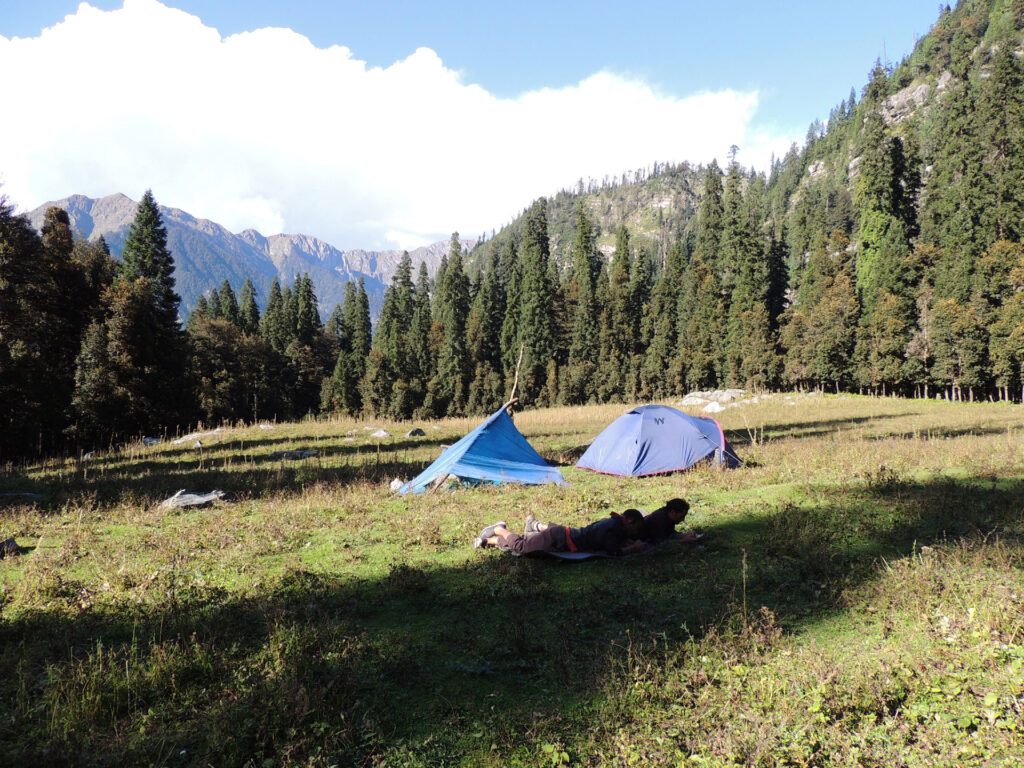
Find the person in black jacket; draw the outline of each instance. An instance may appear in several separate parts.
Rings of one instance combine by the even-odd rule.
[[[537,523],[530,515],[524,533],[520,535],[509,530],[506,523],[500,522],[483,529],[474,541],[474,548],[493,546],[516,555],[524,555],[543,552],[590,552],[616,556],[642,551],[647,544],[638,538],[642,527],[643,515],[637,509],[629,509],[621,514],[617,513],[582,528],[573,528],[555,524]]]
[[[642,530],[639,537],[649,544],[656,545],[670,539],[674,539],[689,543],[696,542],[700,537],[692,531],[682,535],[675,530],[676,526],[684,521],[690,507],[688,502],[680,498],[674,498],[667,501],[664,506],[647,515],[643,519]]]

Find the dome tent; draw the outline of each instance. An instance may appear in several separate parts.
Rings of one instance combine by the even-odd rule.
[[[550,465],[542,458],[517,429],[503,406],[459,441],[445,449],[439,457],[416,477],[399,488],[399,493],[423,493],[432,482],[452,475],[461,478],[496,483],[542,484],[547,483],[565,484],[560,471]]]
[[[683,470],[710,456],[718,465],[735,467],[740,462],[729,446],[720,425],[714,419],[692,416],[671,407],[660,405],[645,405],[634,408],[616,419],[597,436],[575,466],[602,473],[624,476],[643,476]]]

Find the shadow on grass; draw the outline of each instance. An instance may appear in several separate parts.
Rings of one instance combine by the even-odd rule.
[[[280,446],[284,450],[315,450],[322,452],[352,453],[364,448],[369,449],[376,448],[378,444],[387,449],[399,449],[429,446],[437,446],[454,441],[457,437],[443,436],[370,438],[370,432],[359,428],[353,435],[343,434],[322,435],[317,439],[295,437],[279,437],[275,436],[251,438],[229,436],[204,442],[201,437],[197,440],[204,445],[200,448],[193,448],[191,441],[171,448],[167,442],[158,447],[155,455],[161,458],[192,457],[200,452],[217,453],[227,450],[236,451],[240,455],[253,455],[259,459],[272,455],[266,449]],[[125,461],[124,454],[112,453],[98,458],[95,462],[108,461]]]
[[[45,512],[59,512],[72,500],[85,495],[106,506],[124,502],[147,504],[157,503],[183,488],[199,492],[222,489],[230,500],[259,498],[290,491],[297,493],[312,485],[347,485],[365,483],[387,483],[396,478],[410,479],[418,474],[441,453],[442,440],[404,439],[379,446],[367,445],[309,447],[318,454],[310,458],[294,459],[240,451],[229,455],[205,455],[193,450],[186,456],[164,461],[159,456],[131,461],[111,458],[80,465],[55,484],[53,475],[9,476],[3,486],[24,495],[0,496],[0,509],[28,505]],[[425,450],[425,458],[412,458],[413,453]]]
[[[473,753],[487,754],[491,743],[512,750],[525,730],[542,739],[544,722],[582,723],[632,652],[659,643],[679,644],[736,615],[746,560],[748,603],[770,607],[784,626],[797,630],[803,623],[844,609],[840,593],[874,575],[879,559],[908,554],[913,547],[1019,527],[1024,479],[905,483],[889,475],[866,485],[807,490],[807,497],[782,504],[767,514],[708,524],[707,544],[694,548],[674,542],[647,556],[569,565],[486,552],[458,567],[413,568],[398,562],[384,578],[357,581],[295,568],[274,584],[239,596],[197,585],[187,564],[151,583],[147,604],[80,608],[84,587],[55,575],[43,589],[54,607],[0,623],[0,701],[8,715],[0,721],[0,743],[12,764],[165,765],[327,764],[362,765],[413,754],[422,764],[453,764]]]
[[[748,428],[734,428],[725,430],[728,442],[735,447],[751,444],[755,440],[770,439],[774,440],[783,439],[815,437],[825,435],[831,435],[844,428],[852,428],[862,424],[875,423],[890,419],[904,418],[915,415],[913,412],[903,414],[881,414],[859,417],[850,417],[800,422],[785,422],[761,425],[752,425]]]

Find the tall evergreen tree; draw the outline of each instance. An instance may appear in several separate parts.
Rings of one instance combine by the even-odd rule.
[[[573,261],[567,284],[567,307],[572,316],[571,336],[569,341],[567,366],[561,389],[566,402],[573,404],[585,403],[593,394],[594,380],[600,352],[597,335],[594,331],[598,327],[599,313],[596,293],[600,264],[594,242],[593,227],[581,200],[577,204],[575,213],[576,235],[572,250]]]
[[[225,279],[216,295],[216,301],[218,308],[217,317],[224,319],[237,327],[239,324],[239,305],[235,294],[231,286],[229,281]]]
[[[465,344],[466,322],[469,310],[469,284],[463,268],[460,243],[458,233],[453,233],[446,267],[438,282],[434,306],[434,320],[440,325],[441,339],[436,372],[428,385],[425,407],[431,412],[439,415],[455,415],[463,413],[465,409],[469,374]]]
[[[481,277],[467,320],[467,352],[473,372],[468,399],[468,409],[477,412],[491,412],[501,405],[503,400],[501,369],[501,351],[500,340],[503,304],[503,298],[498,277],[499,268],[497,252],[492,251],[490,264]]]
[[[292,285],[283,285],[281,292],[281,308],[279,318],[281,336],[286,350],[297,338],[298,326],[298,309],[297,292],[300,286],[300,276],[296,275]]]
[[[312,281],[306,273],[296,279],[295,293],[296,309],[296,337],[299,343],[309,346],[313,344],[314,339],[321,333],[322,329],[319,312],[319,306]]]
[[[934,134],[937,143],[927,159],[932,167],[923,194],[921,217],[921,232],[924,242],[939,247],[940,255],[935,266],[933,283],[938,299],[951,298],[962,304],[969,299],[972,267],[987,245],[980,229],[981,211],[983,205],[984,177],[983,158],[977,137],[980,133],[975,88],[967,76],[967,68],[957,68],[958,75],[951,81],[936,108]]]
[[[714,268],[723,292],[723,297],[727,312],[730,306],[737,276],[742,266],[750,257],[749,251],[754,245],[750,236],[746,209],[743,198],[743,187],[746,175],[735,158],[739,148],[734,145],[730,150],[730,162],[726,173],[722,198],[722,213],[721,226],[718,242],[718,250],[715,255]]]
[[[430,295],[431,285],[426,265],[421,261],[413,296],[413,311],[409,337],[410,341],[409,364],[410,387],[417,392],[425,392],[426,384],[434,374],[434,355],[430,345],[431,317]]]
[[[714,272],[699,255],[695,254],[685,276],[677,314],[679,321],[679,358],[686,364],[677,370],[682,379],[680,388],[695,390],[714,388],[724,379],[724,367],[721,340],[725,333],[725,313],[721,290]]]
[[[120,437],[169,429],[191,417],[190,389],[184,385],[186,373],[186,353],[185,340],[177,320],[179,298],[174,291],[173,260],[166,246],[166,233],[151,192],[147,191],[129,230],[117,279],[103,297],[105,333],[90,333],[90,342],[94,345],[106,340],[106,355],[82,353],[76,369],[76,391],[73,408],[77,416],[87,421],[91,413],[113,412],[116,416],[110,424],[110,434]],[[95,386],[85,383],[103,375],[109,376],[112,385]],[[90,402],[89,396],[103,392],[112,399],[106,403]],[[109,365],[109,370],[89,368],[90,359]]]
[[[216,319],[216,316],[211,312],[210,303],[205,294],[201,294],[197,299],[195,305],[188,315],[185,326],[185,330],[190,333],[198,327],[200,320],[207,320]]]
[[[523,292],[523,270],[517,239],[510,237],[504,246],[501,262],[503,266],[505,281],[506,308],[502,326],[502,343],[504,376],[507,384],[506,390],[511,389],[521,349],[521,307]]]
[[[649,347],[653,333],[653,322],[649,312],[653,277],[651,259],[646,249],[642,247],[637,249],[630,271],[629,295],[631,343],[627,347],[629,355],[628,376],[625,389],[630,399],[650,399],[652,393],[642,382],[642,372],[645,355]]]
[[[682,288],[682,279],[685,267],[684,256],[679,243],[674,243],[667,254],[664,269],[652,291],[651,300],[647,311],[650,318],[651,336],[642,371],[643,391],[648,392],[648,399],[660,399],[668,397],[675,391],[677,384],[675,373],[680,365],[677,355],[677,308]]]
[[[741,173],[734,159],[728,177],[722,244],[725,257],[731,264],[727,271],[731,274],[732,286],[727,324],[726,355],[727,381],[752,388],[765,388],[774,383],[777,375],[774,339],[771,335],[768,294],[769,284],[768,262],[758,228],[761,218],[764,190],[760,178],[751,179],[746,195],[736,198]]]
[[[284,295],[278,278],[274,276],[266,305],[260,324],[260,334],[277,353],[283,353],[290,341],[285,310]]]
[[[608,286],[601,315],[600,338],[601,346],[598,371],[600,382],[598,390],[600,399],[604,401],[620,401],[626,396],[634,342],[636,338],[636,318],[632,304],[631,285],[632,257],[628,230],[621,224],[616,232],[615,250],[608,274]]]
[[[339,410],[352,414],[359,414],[363,409],[363,394],[360,388],[365,375],[372,342],[368,299],[362,278],[358,284],[347,282],[341,311],[343,331],[341,348],[338,353],[330,380],[324,382],[321,392],[321,407],[326,410]]]
[[[552,308],[554,289],[550,281],[549,265],[550,251],[547,215],[547,199],[541,198],[532,205],[525,217],[523,235],[518,247],[518,260],[521,267],[521,288],[518,300],[519,341],[524,347],[519,393],[524,402],[544,401],[549,397],[548,386],[557,387],[557,382],[547,382],[548,363],[552,356],[554,341],[552,335]]]
[[[243,333],[249,335],[256,335],[259,331],[260,315],[256,299],[256,290],[250,278],[247,277],[243,284],[239,297],[238,324]]]
[[[361,390],[365,410],[370,413],[390,416],[399,419],[409,418],[422,400],[422,390],[413,388],[412,381],[415,375],[410,336],[411,320],[415,311],[411,261],[408,252],[403,252],[399,266],[390,285],[385,292],[381,313],[373,337]]]
[[[77,259],[74,239],[68,214],[62,208],[52,207],[45,212],[41,231],[43,244],[42,254],[47,281],[46,304],[42,316],[51,320],[40,324],[37,330],[41,342],[45,344],[49,369],[46,386],[41,394],[46,402],[45,409],[48,414],[46,429],[51,436],[51,448],[59,442],[57,437],[64,426],[74,387],[74,362],[80,349],[85,328],[97,308],[99,295],[90,288],[84,264]]]
[[[129,229],[122,251],[118,278],[131,282],[143,276],[151,281],[156,298],[155,307],[162,314],[161,322],[169,327],[176,320],[180,298],[175,292],[174,267],[173,257],[167,246],[167,233],[151,190],[147,189],[139,205],[133,222]]]
[[[982,142],[985,150],[984,171],[979,178],[986,186],[985,193],[986,200],[980,212],[979,224],[985,237],[985,247],[997,240],[1020,240],[1024,233],[1024,131],[1021,127],[1024,123],[1024,65],[1013,51],[1013,42],[1007,42],[998,47],[993,59],[990,74],[982,83],[978,100],[978,124],[982,133],[974,140]]]
[[[13,214],[13,207],[0,195],[0,462],[49,449],[53,437],[45,434],[52,428],[53,406],[47,388],[39,385],[50,378],[49,347],[61,325],[55,313],[56,290],[51,275],[47,269],[43,243],[24,217]]]
[[[704,173],[704,189],[697,215],[697,225],[694,255],[714,270],[719,254],[719,244],[722,231],[724,214],[723,199],[723,174],[716,161],[712,161]]]

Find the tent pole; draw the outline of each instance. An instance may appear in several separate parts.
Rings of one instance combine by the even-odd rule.
[[[525,348],[525,343],[523,343],[519,353],[513,386],[510,397],[506,404],[502,407],[509,411],[509,415],[511,416],[511,407],[517,400],[515,393],[517,388],[522,359]]]

